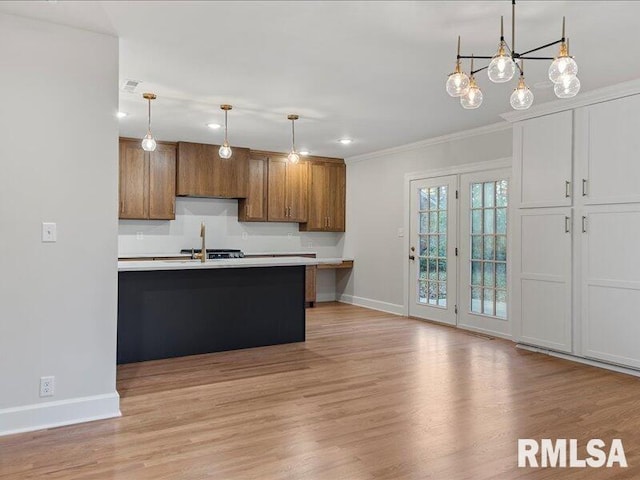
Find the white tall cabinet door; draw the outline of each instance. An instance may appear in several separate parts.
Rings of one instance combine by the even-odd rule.
[[[514,334],[518,342],[564,352],[572,352],[572,306],[571,302],[572,274],[572,210],[568,208],[522,209],[515,217],[513,233],[513,268],[514,284],[512,289],[513,301],[512,309]]]
[[[640,368],[640,262],[638,240],[640,236],[640,205],[628,205],[587,207],[581,220],[582,270],[582,352],[584,356],[633,367]]]
[[[573,125],[573,111],[566,111],[520,122],[514,125],[514,145],[513,149],[515,190],[519,194],[512,201],[514,208],[528,208],[562,206],[569,206],[573,203],[571,198]]]
[[[640,124],[640,94],[586,107],[576,110],[576,162],[578,187],[576,194],[582,196],[584,205],[640,202],[640,135],[638,131]]]

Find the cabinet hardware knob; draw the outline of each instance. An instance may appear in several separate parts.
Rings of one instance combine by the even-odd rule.
[[[586,216],[582,216],[582,233],[587,233],[586,226],[586,222],[587,218]]]
[[[569,181],[565,181],[565,198],[569,198],[571,195],[570,186],[571,188],[571,182]]]
[[[570,217],[566,216],[565,217],[565,233],[570,233]]]
[[[582,196],[586,196],[588,195],[587,190],[587,186],[588,180],[586,179],[582,179]]]

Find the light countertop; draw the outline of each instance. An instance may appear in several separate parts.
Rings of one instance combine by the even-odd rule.
[[[304,257],[268,257],[264,258],[247,258],[225,259],[211,259],[203,263],[199,260],[193,260],[189,259],[181,260],[166,260],[118,261],[118,271],[143,271],[166,270],[203,269],[270,267],[283,266],[295,266],[318,265],[320,259]]]

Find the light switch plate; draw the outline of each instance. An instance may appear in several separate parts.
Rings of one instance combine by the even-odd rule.
[[[401,238],[404,237],[404,228],[398,228],[397,235],[397,236]]]
[[[42,242],[51,243],[57,241],[57,224],[50,222],[42,222]]]

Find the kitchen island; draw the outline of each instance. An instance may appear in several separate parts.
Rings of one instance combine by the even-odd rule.
[[[190,259],[163,261],[123,261],[118,263],[119,276],[118,297],[118,343],[117,360],[119,364],[253,347],[305,341],[305,267],[319,263],[314,258],[285,257],[281,258],[252,258],[208,260],[204,263]]]

